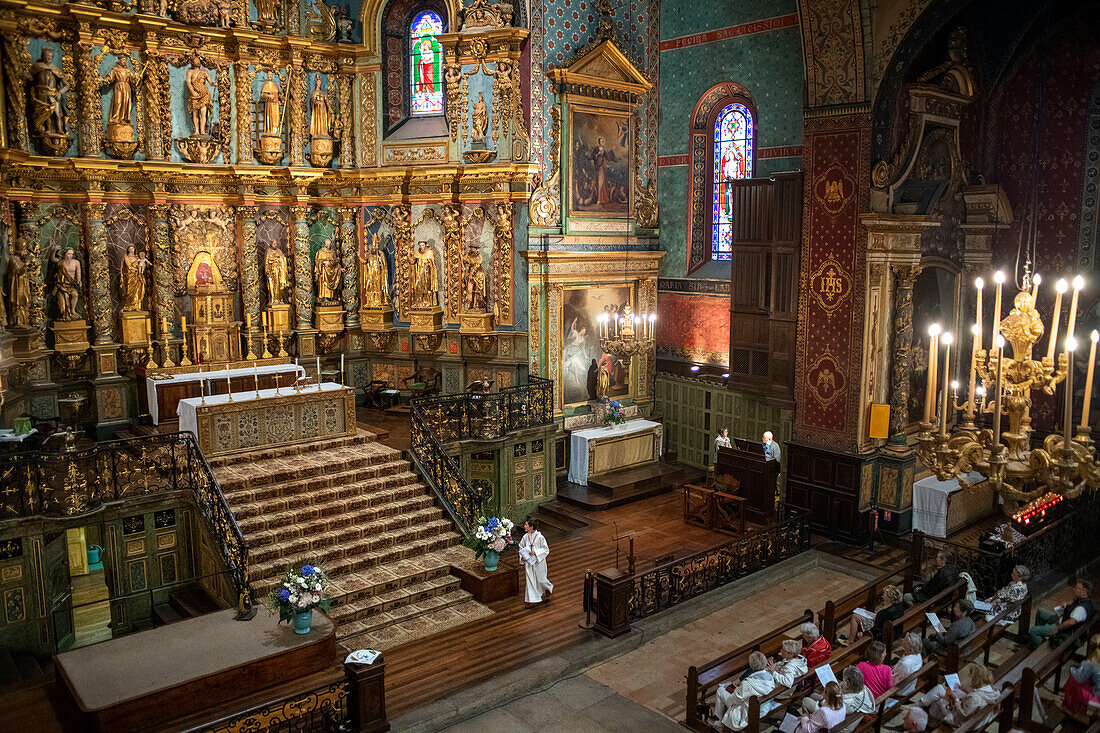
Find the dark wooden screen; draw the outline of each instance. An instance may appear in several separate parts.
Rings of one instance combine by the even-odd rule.
[[[730,361],[730,384],[731,388],[759,390],[770,399],[793,404],[793,392],[802,201],[802,172],[777,174],[769,179],[751,179],[735,182],[731,274]]]

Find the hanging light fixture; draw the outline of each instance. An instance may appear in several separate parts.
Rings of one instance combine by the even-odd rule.
[[[632,305],[628,303],[624,307],[621,315],[613,318],[607,313],[600,314],[597,318],[599,325],[600,347],[606,353],[626,358],[645,353],[654,348],[656,313],[644,311],[640,314],[634,314]],[[629,277],[629,250],[624,250],[624,281]]]

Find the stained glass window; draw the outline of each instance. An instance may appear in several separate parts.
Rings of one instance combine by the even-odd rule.
[[[444,31],[441,17],[433,11],[424,11],[414,17],[410,26],[409,46],[410,50],[410,111],[412,116],[440,115],[443,111],[442,68],[442,50],[436,36]]]
[[[752,114],[746,106],[737,102],[727,105],[716,119],[714,135],[712,260],[730,260],[732,255],[733,187],[731,181],[752,177],[754,135]]]

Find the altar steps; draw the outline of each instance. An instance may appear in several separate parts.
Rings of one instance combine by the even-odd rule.
[[[312,562],[324,565],[331,579],[332,618],[338,622],[338,637],[349,649],[363,647],[383,649],[489,615],[489,609],[473,600],[450,572],[451,564],[468,558],[468,551],[460,547],[461,538],[400,452],[377,442],[373,433],[359,429],[357,436],[264,450],[212,462],[213,470],[249,547],[249,569],[255,594],[260,597],[276,588],[286,568]]]

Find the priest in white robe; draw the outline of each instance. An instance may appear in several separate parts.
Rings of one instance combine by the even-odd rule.
[[[771,673],[766,669],[768,659],[759,651],[750,654],[749,661],[750,674],[740,682],[724,683],[719,686],[716,695],[714,715],[727,728],[734,730],[743,730],[748,724],[749,699],[754,695],[762,697],[773,691],[775,684]]]
[[[547,566],[546,559],[549,553],[549,548],[545,538],[537,528],[537,520],[529,517],[524,524],[525,533],[519,544],[519,553],[524,565],[526,580],[525,605],[531,607],[543,601],[543,593],[552,594],[553,585],[547,578]]]

